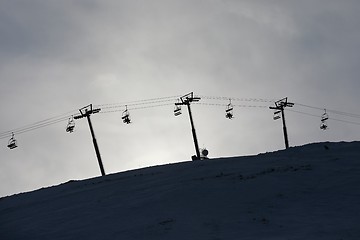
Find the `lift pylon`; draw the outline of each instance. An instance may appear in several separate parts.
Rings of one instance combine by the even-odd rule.
[[[80,114],[81,115],[74,116],[74,119],[80,119],[86,117],[88,121],[89,126],[93,141],[93,143],[95,150],[98,162],[102,176],[106,176],[105,172],[101,158],[100,152],[98,146],[93,128],[90,117],[91,114],[94,114],[100,112],[101,110],[100,108],[96,109],[93,109],[92,104],[89,105],[84,107],[80,109],[79,108]]]
[[[202,98],[198,97],[194,97],[194,96],[193,92],[190,93],[185,95],[180,98],[180,101],[182,101],[174,104],[177,106],[186,105],[188,109],[189,116],[191,125],[193,138],[196,152],[196,156],[192,156],[192,160],[199,160],[201,159],[199,147],[195,129],[192,114],[190,104],[193,102],[197,102]]]
[[[274,115],[274,120],[276,120],[280,118],[279,112],[281,115],[283,125],[283,129],[285,144],[286,149],[289,148],[289,144],[287,131],[285,119],[284,108],[287,107],[293,107],[294,103],[288,102],[287,97],[284,98],[279,100],[275,102],[275,106],[273,107],[268,107],[271,109],[275,110]]]

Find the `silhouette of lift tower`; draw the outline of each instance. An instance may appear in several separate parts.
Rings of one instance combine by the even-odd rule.
[[[289,144],[287,131],[285,119],[284,108],[287,107],[293,107],[294,103],[292,103],[288,102],[287,98],[288,97],[284,98],[275,102],[275,106],[273,107],[269,107],[269,108],[274,110],[274,115],[273,119],[276,120],[282,118],[283,128],[283,132],[284,134],[285,146],[287,150],[289,148]],[[281,117],[280,115],[281,112]]]
[[[190,105],[193,102],[197,102],[202,98],[198,97],[194,97],[194,96],[193,92],[190,93],[185,95],[180,98],[181,101],[177,102],[179,103],[175,103],[176,106],[185,105],[187,106],[191,125],[193,138],[196,152],[196,156],[194,156],[193,155],[192,160],[199,160],[201,159],[199,147],[195,129],[193,119],[191,110]]]
[[[98,162],[102,176],[105,176],[105,172],[101,158],[100,152],[98,146],[95,136],[91,121],[90,116],[92,114],[94,114],[100,112],[101,109],[100,108],[96,109],[93,109],[92,104],[89,105],[84,107],[80,109],[79,110],[81,114],[81,115],[74,116],[74,119],[78,119],[86,117],[88,121],[89,126],[92,137],[93,143],[95,150]]]

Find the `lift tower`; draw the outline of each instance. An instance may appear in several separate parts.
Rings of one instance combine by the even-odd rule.
[[[287,131],[285,119],[284,108],[287,107],[293,107],[294,103],[291,103],[287,101],[287,97],[284,98],[275,102],[275,106],[273,107],[268,107],[271,109],[275,110],[274,113],[274,120],[276,120],[280,118],[279,113],[281,113],[281,116],[283,125],[283,129],[285,144],[286,149],[290,148],[289,147],[289,144]]]
[[[196,158],[193,158],[193,160],[200,160],[200,152],[197,138],[193,120],[192,114],[190,106],[191,102],[197,102],[202,98],[198,97],[194,97],[194,96],[193,92],[190,93],[185,95],[180,98],[181,102],[175,103],[176,106],[182,105],[186,105],[188,109],[192,131],[193,138],[196,152]]]
[[[96,109],[93,109],[92,104],[89,105],[84,107],[80,109],[79,110],[81,114],[81,115],[74,116],[74,119],[78,119],[86,117],[88,121],[89,126],[92,137],[93,143],[95,150],[98,162],[102,176],[106,176],[105,172],[101,158],[100,152],[98,146],[95,136],[91,121],[90,116],[92,114],[94,114],[100,112],[101,109],[100,108]]]

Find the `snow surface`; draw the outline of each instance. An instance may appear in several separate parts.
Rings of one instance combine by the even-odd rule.
[[[359,207],[360,193],[360,142],[318,143],[255,156],[214,159],[159,166],[124,172],[81,181],[72,181],[56,186],[2,198],[0,200],[0,239],[88,239],[174,239],[244,239],[318,239],[335,240],[360,239]]]

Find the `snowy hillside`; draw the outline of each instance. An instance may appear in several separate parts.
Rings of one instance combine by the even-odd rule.
[[[211,240],[220,239],[318,239],[335,240],[360,239],[360,142],[342,143],[318,143],[255,156],[216,159],[159,166],[120,173],[82,181],[72,181],[56,186],[0,199],[0,239],[88,239],[148,239],[207,239]]]

